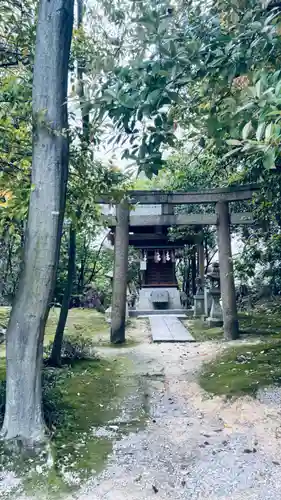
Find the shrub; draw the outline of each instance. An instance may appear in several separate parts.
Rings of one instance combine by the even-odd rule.
[[[94,351],[94,347],[92,339],[83,337],[81,334],[76,336],[65,336],[63,340],[62,347],[62,361],[65,363],[71,363],[78,360],[89,359],[94,359],[96,356]],[[48,359],[51,353],[53,345],[52,341],[45,349],[45,355]]]

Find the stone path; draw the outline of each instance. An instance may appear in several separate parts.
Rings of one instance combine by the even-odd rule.
[[[165,315],[159,316],[149,316],[150,325],[152,336],[153,342],[191,342],[195,340],[190,333],[177,317]]]

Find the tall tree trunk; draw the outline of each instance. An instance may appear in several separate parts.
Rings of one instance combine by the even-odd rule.
[[[76,250],[76,232],[71,224],[69,234],[68,270],[67,281],[63,297],[61,309],[51,354],[49,361],[49,364],[53,366],[61,366],[61,355],[64,332],[67,319],[73,287],[73,281],[75,272]],[[78,294],[81,295],[84,289],[85,268],[87,259],[86,246],[86,237],[84,240],[84,257],[81,261],[81,268],[77,286]],[[77,78],[80,90],[79,95],[82,113],[83,108],[81,100],[84,96],[83,75],[83,70],[79,59],[77,62]],[[84,10],[83,0],[77,0],[77,27],[80,28],[83,23],[83,8]],[[87,118],[83,117],[83,131],[84,141],[88,130],[89,120],[89,114]],[[77,214],[77,218],[79,219],[81,212],[80,207],[78,207]],[[81,297],[79,296],[79,303],[76,302],[76,306],[81,306]]]
[[[23,268],[7,332],[7,384],[6,409],[2,433],[3,437],[27,447],[33,447],[44,440],[44,424],[42,414],[41,373],[44,331],[47,318],[57,265],[64,212],[69,153],[68,148],[68,140],[64,134],[67,127],[67,95],[68,65],[73,22],[73,0],[40,0],[36,40],[33,86],[33,109],[34,125],[32,167],[32,184],[34,188],[31,193],[24,253]]]
[[[64,292],[60,314],[58,324],[56,330],[53,346],[49,362],[53,366],[61,367],[61,354],[64,331],[68,315],[70,301],[72,292],[74,275],[75,271],[76,247],[76,231],[71,224],[69,232],[69,241],[68,260],[68,264],[67,283]]]

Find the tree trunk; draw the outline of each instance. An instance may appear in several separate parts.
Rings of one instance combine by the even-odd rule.
[[[60,367],[61,365],[61,354],[63,337],[68,314],[71,296],[72,292],[74,275],[75,271],[76,247],[76,231],[71,224],[69,234],[68,266],[67,282],[65,287],[59,319],[56,331],[52,350],[49,362],[50,365]]]
[[[23,266],[19,286],[12,311],[7,333],[7,382],[6,409],[2,433],[3,437],[25,447],[33,447],[44,440],[44,424],[42,414],[41,373],[44,331],[55,280],[65,203],[65,196],[68,171],[68,140],[65,134],[67,127],[67,93],[68,65],[73,22],[73,0],[40,0],[36,40],[33,86],[33,109],[34,125],[32,167],[32,183],[33,187],[30,198],[28,219],[25,242]]]
[[[196,279],[197,275],[196,256],[195,248],[194,250],[191,259],[191,272],[192,288],[192,292],[193,298],[196,294]]]

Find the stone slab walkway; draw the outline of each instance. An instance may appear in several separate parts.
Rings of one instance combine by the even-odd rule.
[[[191,342],[195,340],[190,333],[177,317],[165,315],[159,316],[150,316],[149,318],[152,336],[153,342]]]

